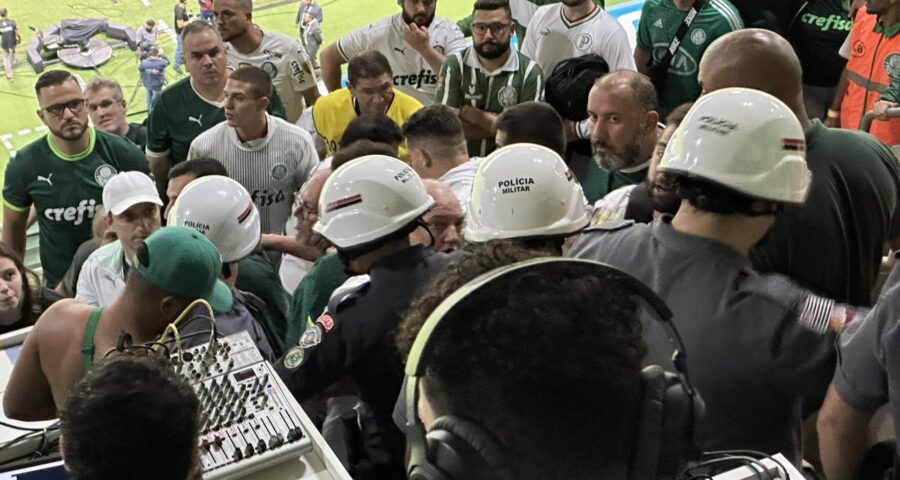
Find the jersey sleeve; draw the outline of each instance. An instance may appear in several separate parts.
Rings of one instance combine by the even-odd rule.
[[[520,98],[520,102],[531,101],[540,101],[543,94],[544,84],[543,73],[537,62],[530,61],[525,73],[525,77]]]
[[[371,24],[351,32],[338,40],[336,45],[339,52],[345,61],[347,62],[361,52],[367,50],[370,46],[369,33],[375,26]]]
[[[295,92],[301,92],[316,87],[317,80],[308,54],[304,47],[297,41],[295,47],[291,49],[289,62],[291,83],[292,87]]]
[[[168,155],[172,149],[173,140],[168,129],[168,124],[165,113],[168,109],[168,105],[163,95],[159,95],[154,101],[154,107],[150,111],[147,122],[148,130],[146,152],[148,156],[155,157],[162,157]]]
[[[537,40],[535,39],[535,35],[529,35],[526,33],[525,37],[520,46],[520,52],[531,59],[537,61],[536,55],[537,51]],[[539,18],[537,15],[533,15],[530,20],[526,29],[526,32],[536,27]]]
[[[3,192],[3,204],[14,211],[22,212],[26,211],[32,204],[32,200],[28,192],[27,187],[28,183],[26,170],[27,166],[25,161],[21,156],[11,160],[7,165],[5,173]]]
[[[119,142],[118,150],[118,154],[114,155],[114,160],[119,171],[139,171],[149,175],[150,171],[148,162],[142,150],[136,145],[130,142]]]
[[[897,300],[900,290],[897,280],[899,271],[896,265],[875,307],[865,318],[849,326],[843,331],[837,344],[838,350],[838,362],[832,383],[843,401],[855,409],[869,412],[877,409],[888,401],[889,370],[887,366],[900,358],[900,350],[895,346],[900,335],[900,311]]]
[[[301,334],[300,345],[291,348],[275,364],[276,371],[296,398],[301,401],[315,395],[336,382],[343,376],[348,356],[340,319],[334,319],[327,309],[315,322],[308,321],[306,330]]]
[[[622,69],[636,71],[634,59],[626,33],[623,28],[619,27],[607,37],[607,41],[603,43],[601,56],[606,60],[611,71]]]
[[[460,29],[457,25],[451,23],[451,31],[448,35],[446,43],[444,46],[444,54],[448,56],[454,53],[463,51],[466,47],[465,37]]]
[[[459,54],[452,54],[447,56],[442,66],[439,76],[438,86],[435,95],[435,101],[439,103],[458,110],[464,103],[464,95],[461,86],[461,60]]]
[[[653,45],[652,39],[650,33],[650,29],[652,22],[652,13],[651,2],[645,2],[642,8],[640,19],[637,30],[636,41],[637,47],[641,49],[652,53]]]

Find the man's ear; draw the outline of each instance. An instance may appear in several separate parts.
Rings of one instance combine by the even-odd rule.
[[[169,319],[173,320],[179,316],[187,305],[183,299],[170,295],[164,297],[160,302],[159,307],[164,319]]]
[[[658,128],[659,119],[659,115],[657,111],[650,111],[646,113],[645,122],[645,129],[647,132],[651,132]]]
[[[420,149],[419,151],[422,156],[425,168],[432,168],[434,164],[434,163],[427,149]]]

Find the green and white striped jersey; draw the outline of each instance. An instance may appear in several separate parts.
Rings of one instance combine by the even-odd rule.
[[[523,54],[512,50],[507,61],[501,68],[488,72],[483,66],[472,46],[462,51],[448,55],[442,67],[439,77],[435,101],[457,110],[465,104],[492,113],[500,113],[506,108],[522,102],[540,100],[543,92],[543,74],[537,63]],[[493,138],[467,142],[470,156],[485,156],[496,148]]]

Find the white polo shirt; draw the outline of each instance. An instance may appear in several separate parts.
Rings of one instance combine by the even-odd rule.
[[[94,251],[83,264],[78,280],[75,299],[84,303],[101,307],[105,307],[113,303],[125,289],[124,256],[121,242],[117,240]]]
[[[399,13],[356,30],[338,40],[337,47],[344,60],[348,61],[355,56],[365,50],[376,50],[385,55],[390,63],[393,73],[393,80],[395,87],[426,105],[435,104],[435,94],[438,82],[438,71],[434,71],[424,58],[405,41],[404,33],[409,27],[403,22],[402,14]],[[428,29],[433,48],[442,54],[447,55],[463,50],[466,46],[464,36],[456,24],[444,18],[435,16]]]

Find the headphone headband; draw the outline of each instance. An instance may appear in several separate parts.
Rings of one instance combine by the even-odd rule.
[[[597,276],[625,285],[631,292],[650,307],[651,312],[663,326],[674,346],[673,362],[677,371],[683,378],[689,395],[693,396],[694,390],[689,382],[683,342],[672,322],[673,313],[661,299],[646,285],[630,275],[610,265],[592,260],[552,257],[544,257],[519,262],[490,271],[475,278],[454,292],[439,304],[426,320],[415,339],[406,363],[407,389],[405,397],[407,406],[407,429],[422,425],[417,416],[418,390],[418,379],[424,375],[429,361],[442,332],[446,327],[446,323],[442,321],[453,309],[464,303],[466,299],[485,286],[499,278],[521,272],[531,271],[546,265],[572,264],[582,266],[595,271]]]

